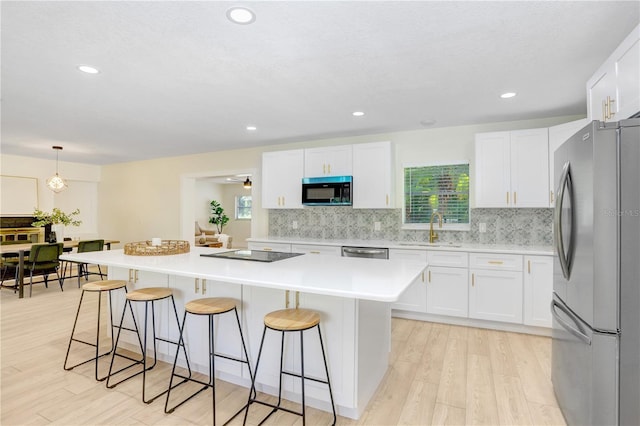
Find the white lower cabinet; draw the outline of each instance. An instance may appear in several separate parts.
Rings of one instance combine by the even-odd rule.
[[[470,261],[469,314],[470,318],[512,323],[523,323],[523,290],[522,255],[499,255],[470,253]]]
[[[425,277],[423,273],[407,288],[396,302],[391,305],[393,309],[423,313],[427,311],[427,288],[425,284]],[[414,260],[422,262],[426,261],[426,253],[424,250],[406,249],[389,249],[389,259],[393,259]]]
[[[524,278],[524,324],[533,326],[548,327],[552,327],[552,320],[550,306],[553,290],[553,256],[525,256],[524,261],[525,265]]]
[[[429,251],[427,255],[428,262],[427,277],[427,313],[441,315],[460,317],[468,317],[468,253],[460,252]]]

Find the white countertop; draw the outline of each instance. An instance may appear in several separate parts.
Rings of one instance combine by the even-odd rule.
[[[426,263],[400,260],[385,260],[339,257],[329,259],[325,256],[303,255],[270,263],[241,260],[203,257],[199,254],[229,251],[229,249],[220,249],[201,247],[191,247],[191,252],[186,254],[159,256],[137,256],[125,255],[123,250],[65,254],[59,259],[168,274],[216,281],[317,294],[386,302],[395,302],[403,292],[426,268]]]
[[[267,238],[250,238],[246,240],[249,242],[272,243],[303,244],[333,246],[381,247],[395,249],[415,249],[449,251],[480,252],[485,253],[499,253],[533,255],[554,255],[554,250],[552,246],[532,246],[501,244],[483,244],[455,243],[439,242],[432,244],[421,242],[390,241],[386,240],[318,240],[285,238],[269,237]]]

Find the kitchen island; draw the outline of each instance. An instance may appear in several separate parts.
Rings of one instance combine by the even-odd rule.
[[[61,259],[109,266],[109,278],[129,280],[129,289],[163,286],[173,288],[180,316],[185,302],[202,297],[232,297],[238,300],[242,325],[252,365],[256,361],[265,314],[274,310],[298,306],[319,311],[336,405],[338,414],[355,419],[359,418],[387,370],[391,338],[391,303],[397,300],[407,287],[423,273],[427,263],[400,260],[383,262],[358,258],[331,258],[303,255],[271,263],[206,257],[200,255],[229,251],[225,249],[193,247],[190,253],[166,256],[126,256],[122,250],[65,254]],[[278,334],[271,334],[265,343],[260,372],[256,379],[258,390],[276,395],[278,378],[280,340]],[[206,321],[189,320],[185,337],[192,367],[199,371],[207,372]],[[241,354],[240,338],[235,335],[232,319],[221,317],[217,322],[216,347],[219,351],[234,356]],[[323,366],[317,339],[310,335],[305,341],[305,370],[313,377],[323,378]],[[216,364],[218,378],[248,387],[250,383],[248,371],[235,363],[222,361]],[[329,411],[327,386],[307,381],[306,392],[308,405]],[[298,336],[288,336],[285,345],[285,369],[299,371]],[[177,338],[177,331],[172,326],[169,305],[158,306],[163,319],[156,326],[160,335]],[[290,400],[299,401],[300,381],[286,376],[283,381],[283,395]],[[158,344],[161,359],[171,362],[175,353],[165,344]],[[115,311],[121,313],[124,302],[123,298],[114,302]],[[134,339],[131,335],[128,341],[133,349]]]

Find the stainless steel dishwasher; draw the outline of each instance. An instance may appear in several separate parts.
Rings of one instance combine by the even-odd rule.
[[[389,259],[388,248],[363,247],[343,246],[342,249],[342,257],[356,257],[378,259]]]

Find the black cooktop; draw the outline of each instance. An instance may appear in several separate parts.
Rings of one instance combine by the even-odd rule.
[[[236,250],[227,252],[206,254],[201,254],[202,257],[208,257],[232,259],[265,262],[273,262],[301,255],[304,253],[292,253],[272,251],[250,250]]]

